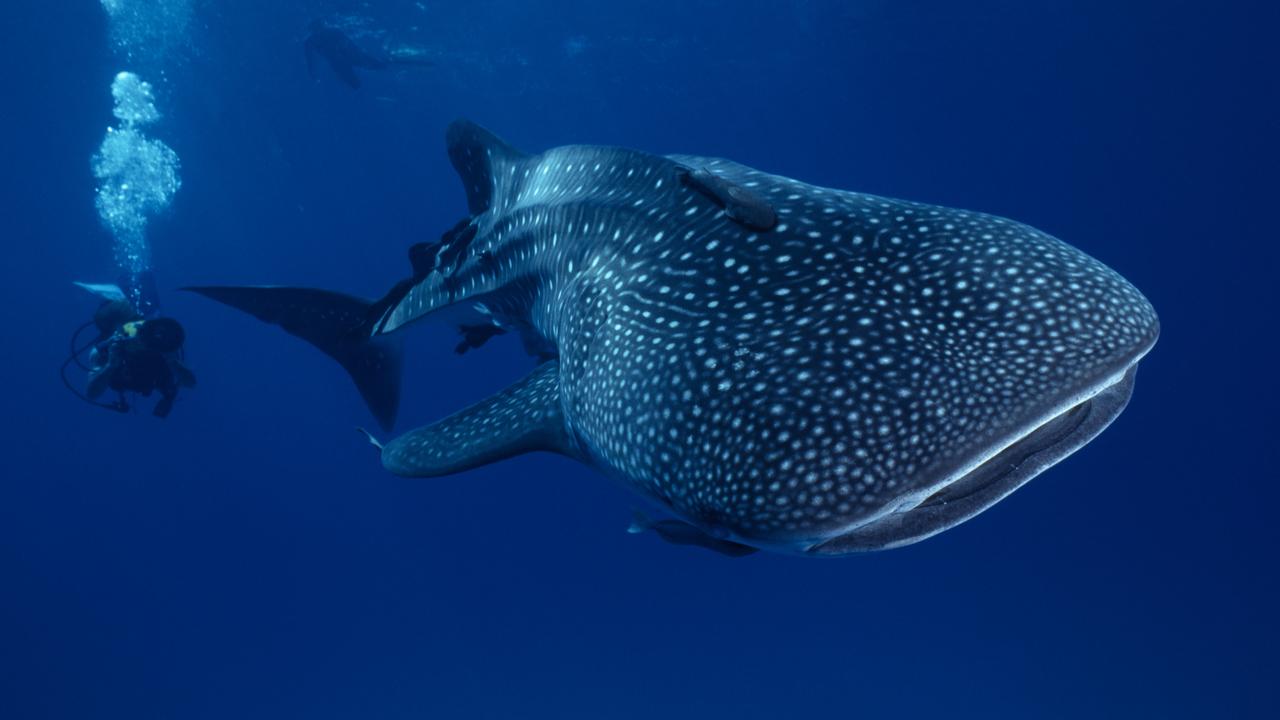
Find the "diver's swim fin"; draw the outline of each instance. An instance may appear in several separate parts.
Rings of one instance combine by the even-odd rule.
[[[387,430],[393,425],[398,410],[401,369],[401,345],[399,340],[383,336],[370,336],[370,312],[371,302],[344,294],[317,289],[273,286],[195,286],[182,288],[246,312],[265,322],[281,326],[285,331],[310,343],[340,363],[352,378],[370,410],[382,427]]]
[[[87,283],[73,280],[73,284],[81,288],[106,301],[121,301],[127,299],[124,292],[117,284]]]

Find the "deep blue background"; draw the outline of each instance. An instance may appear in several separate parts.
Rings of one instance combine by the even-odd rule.
[[[0,718],[771,718],[911,716],[1054,717],[1276,717],[1277,631],[1276,273],[1276,10],[1242,3],[974,0],[600,2],[596,0],[326,3],[241,0],[199,4],[184,47],[158,66],[113,55],[98,2],[6,2],[0,45],[4,82],[0,130],[4,415],[0,451]],[[574,141],[723,156],[811,182],[1004,214],[1059,235],[1116,268],[1146,293],[1162,316],[1164,337],[1143,365],[1131,408],[1095,442],[978,519],[914,547],[832,561],[763,555],[737,561],[624,533],[632,497],[600,476],[556,456],[528,456],[450,478],[416,482],[387,475],[351,427],[371,422],[340,368],[298,341],[225,308],[172,291],[186,283],[298,283],[376,296],[406,273],[405,247],[436,236],[464,214],[463,195],[442,150],[442,128],[455,116],[473,117],[529,151]],[[188,325],[188,356],[201,381],[165,421],[104,413],[78,403],[56,380],[69,334],[95,307],[70,281],[111,279],[110,238],[95,218],[89,162],[111,117],[110,78],[129,66],[156,82],[166,119],[152,129],[182,156],[184,187],[150,232],[167,310]],[[511,340],[458,358],[450,329],[426,325],[411,330],[402,429],[417,426],[524,375],[531,362]],[[439,63],[435,70],[370,76],[362,92],[307,77],[299,44],[309,18],[338,11],[364,18],[365,41],[422,45]]]

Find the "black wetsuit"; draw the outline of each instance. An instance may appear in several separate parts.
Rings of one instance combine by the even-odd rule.
[[[95,366],[91,372],[87,394],[90,399],[97,399],[108,387],[120,395],[119,408],[127,408],[123,393],[129,392],[147,396],[158,391],[161,396],[152,413],[159,418],[167,417],[177,396],[179,387],[194,387],[195,377],[174,353],[163,353],[149,348],[139,339],[118,331],[95,348],[94,357]]]

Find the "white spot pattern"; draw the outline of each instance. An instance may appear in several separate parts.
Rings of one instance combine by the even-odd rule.
[[[667,159],[625,150],[570,145],[528,159],[506,174],[494,208],[483,215],[468,259],[447,277],[438,272],[416,287],[393,313],[390,329],[452,302],[503,295],[495,314],[559,357],[559,391],[569,432],[592,462],[692,521],[752,541],[784,543],[829,536],[932,484],[1020,423],[1131,363],[1155,340],[1157,317],[1143,296],[1115,272],[1078,250],[1025,225],[1002,218],[808,185],[720,160],[679,157]],[[751,232],[680,181],[680,165],[707,169],[771,201],[781,222],[770,232]]]

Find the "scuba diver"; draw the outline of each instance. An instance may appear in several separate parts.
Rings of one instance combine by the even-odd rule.
[[[180,388],[196,385],[195,375],[183,364],[182,354],[186,334],[179,322],[167,317],[145,317],[116,285],[89,285],[76,283],[104,298],[91,320],[80,326],[72,337],[71,354],[62,367],[62,381],[75,395],[89,404],[125,413],[131,408],[125,393],[135,393],[145,397],[159,391],[160,397],[153,409],[153,416],[164,418],[169,415]],[[66,370],[73,362],[89,373],[86,391],[82,395],[68,380]],[[97,337],[86,345],[77,347],[78,337],[91,326],[97,330]],[[109,389],[116,392],[118,398],[111,403],[98,400]],[[140,304],[153,310],[158,306],[153,296]],[[89,355],[87,364],[80,359],[87,350]]]
[[[338,78],[353,89],[361,88],[361,81],[354,69],[383,70],[394,65],[423,66],[433,66],[432,62],[419,57],[396,55],[377,57],[363,50],[343,31],[320,20],[313,20],[310,25],[310,33],[304,42],[308,71],[312,79],[317,79],[316,68],[317,58],[324,58]]]

